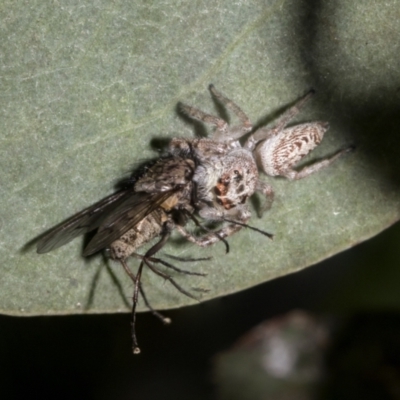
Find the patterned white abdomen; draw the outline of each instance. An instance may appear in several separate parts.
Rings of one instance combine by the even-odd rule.
[[[306,123],[287,128],[275,135],[269,137],[258,145],[255,152],[257,163],[264,171],[267,175],[272,176],[285,175],[285,172],[289,170],[306,155],[316,147],[321,141],[325,132],[329,127],[326,122],[314,122],[310,123]]]

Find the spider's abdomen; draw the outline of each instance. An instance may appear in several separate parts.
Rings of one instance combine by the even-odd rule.
[[[321,142],[324,134],[328,128],[327,122],[312,122],[298,125],[285,129],[278,134],[268,138],[258,145],[255,151],[257,162],[267,175],[272,176],[284,175],[286,171],[290,169]]]

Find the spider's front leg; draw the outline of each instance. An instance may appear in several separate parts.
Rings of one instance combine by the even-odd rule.
[[[251,131],[252,125],[246,114],[242,111],[238,105],[223,95],[215,89],[214,85],[210,84],[209,89],[212,94],[218,101],[224,105],[238,117],[240,122],[240,125],[231,129],[226,121],[219,117],[208,114],[194,107],[180,103],[179,106],[181,111],[191,118],[192,118],[217,127],[213,135],[212,139],[218,141],[235,141]]]
[[[204,112],[194,107],[180,103],[179,104],[179,109],[185,114],[191,118],[214,126],[216,127],[216,131],[221,135],[226,135],[229,129],[228,123],[223,119]]]
[[[189,241],[201,247],[207,247],[222,240],[227,247],[227,252],[229,251],[229,247],[224,239],[234,234],[242,229],[246,225],[252,215],[246,206],[239,206],[235,211],[235,213],[225,213],[214,208],[208,207],[203,208],[199,213],[204,220],[213,221],[229,221],[229,223],[218,230],[212,231],[202,226],[200,227],[208,233],[201,236],[196,236],[189,232],[182,226],[175,226],[178,232]]]
[[[229,253],[229,245],[223,239],[234,234],[242,229],[242,226],[235,224],[229,224],[217,231],[213,232],[209,232],[201,236],[196,236],[191,233],[181,226],[177,226],[177,230],[184,238],[193,243],[201,247],[207,247],[212,245],[218,242],[223,241],[226,246],[226,252]]]
[[[252,123],[248,117],[241,109],[238,105],[218,91],[213,84],[209,84],[209,89],[212,94],[218,101],[224,105],[232,112],[237,116],[240,122],[240,125],[235,127],[230,127],[229,132],[225,133],[225,138],[217,134],[220,132],[215,132],[213,139],[218,140],[235,140],[239,139],[246,134],[252,130]]]

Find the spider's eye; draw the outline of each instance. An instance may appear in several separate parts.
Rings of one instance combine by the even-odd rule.
[[[233,179],[237,182],[240,182],[241,181],[243,177],[242,176],[238,170],[234,170],[234,175],[235,175]]]

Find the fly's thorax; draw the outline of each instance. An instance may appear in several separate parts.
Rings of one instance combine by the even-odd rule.
[[[251,153],[244,149],[234,149],[225,156],[213,159],[198,166],[193,179],[198,184],[198,194],[201,199],[213,204],[217,208],[221,207],[225,211],[229,210],[239,205],[245,204],[247,200],[255,191],[258,180],[258,170],[254,159]]]
[[[189,181],[184,184],[179,184],[174,188],[175,192],[167,199],[159,206],[165,211],[170,212],[175,209],[185,209],[189,211],[192,210],[191,199],[192,199],[193,183],[192,181]]]
[[[135,184],[135,190],[138,192],[144,191],[145,192],[161,192],[173,190],[178,186],[188,184],[192,179],[195,168],[195,164],[192,159],[174,156],[167,157],[161,158],[149,168],[146,172]]]

